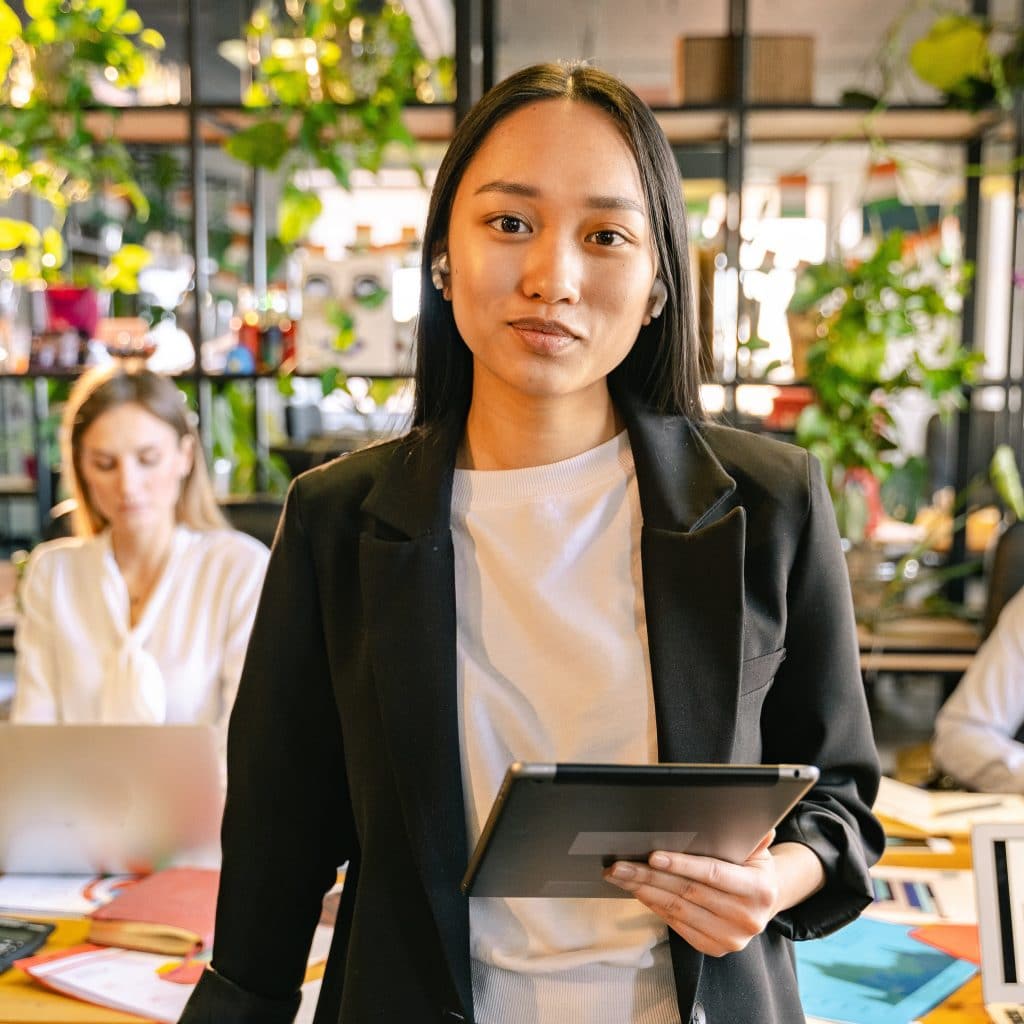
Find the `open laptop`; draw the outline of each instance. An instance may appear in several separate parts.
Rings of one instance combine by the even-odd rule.
[[[996,1024],[1024,1024],[1024,823],[992,823],[973,826],[971,837],[980,936],[982,984],[986,1010]]]
[[[219,854],[219,828],[224,798],[216,731],[210,725],[52,725],[0,724],[0,872],[37,874],[144,873],[174,863],[216,865]]]

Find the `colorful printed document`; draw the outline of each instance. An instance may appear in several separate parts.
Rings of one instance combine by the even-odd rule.
[[[907,924],[919,925],[944,921],[971,923],[976,921],[976,906],[973,875],[970,870],[916,868],[876,865],[871,871],[875,900],[866,912],[872,918]]]
[[[908,926],[861,918],[834,934],[822,939],[796,943],[798,978],[803,1006],[808,1015],[846,1024],[906,1024],[922,1015],[958,988],[977,971],[976,965],[956,958],[910,937]]]

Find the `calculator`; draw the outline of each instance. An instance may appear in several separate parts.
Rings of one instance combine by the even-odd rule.
[[[43,945],[55,926],[48,923],[26,921],[14,918],[0,917],[0,975],[9,969],[16,960],[31,955]]]

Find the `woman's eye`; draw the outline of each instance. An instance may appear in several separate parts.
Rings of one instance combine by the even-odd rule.
[[[522,218],[512,215],[502,215],[493,219],[489,223],[496,227],[502,233],[516,234],[525,232],[529,229],[526,223]]]
[[[140,464],[144,466],[156,466],[161,460],[160,452],[145,452],[140,455],[139,460]]]
[[[610,229],[604,229],[593,233],[588,237],[600,246],[616,246],[624,244],[626,240],[620,232]]]

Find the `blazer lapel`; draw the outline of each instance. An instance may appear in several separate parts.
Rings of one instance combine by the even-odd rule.
[[[627,400],[618,403],[627,423],[634,456],[644,522],[641,543],[644,593],[660,760],[729,763],[734,741],[741,669],[744,603],[745,510],[730,503],[736,484],[686,418],[657,416]],[[685,1021],[697,996],[703,957],[670,931],[670,943],[678,998]]]
[[[658,416],[627,401],[621,403],[634,453],[644,524],[641,545],[645,602],[661,760],[728,762],[732,751],[742,658],[744,585],[745,511],[730,504],[736,485],[687,418]]]
[[[453,549],[450,531],[450,502],[456,437],[443,433],[402,444],[363,505],[374,526],[361,537],[360,572],[365,607],[372,609],[369,641],[387,751],[395,776],[406,828],[448,961],[453,987],[467,1012],[471,1005],[468,904],[459,894],[459,885],[468,857],[461,774],[457,697],[456,626]]]

